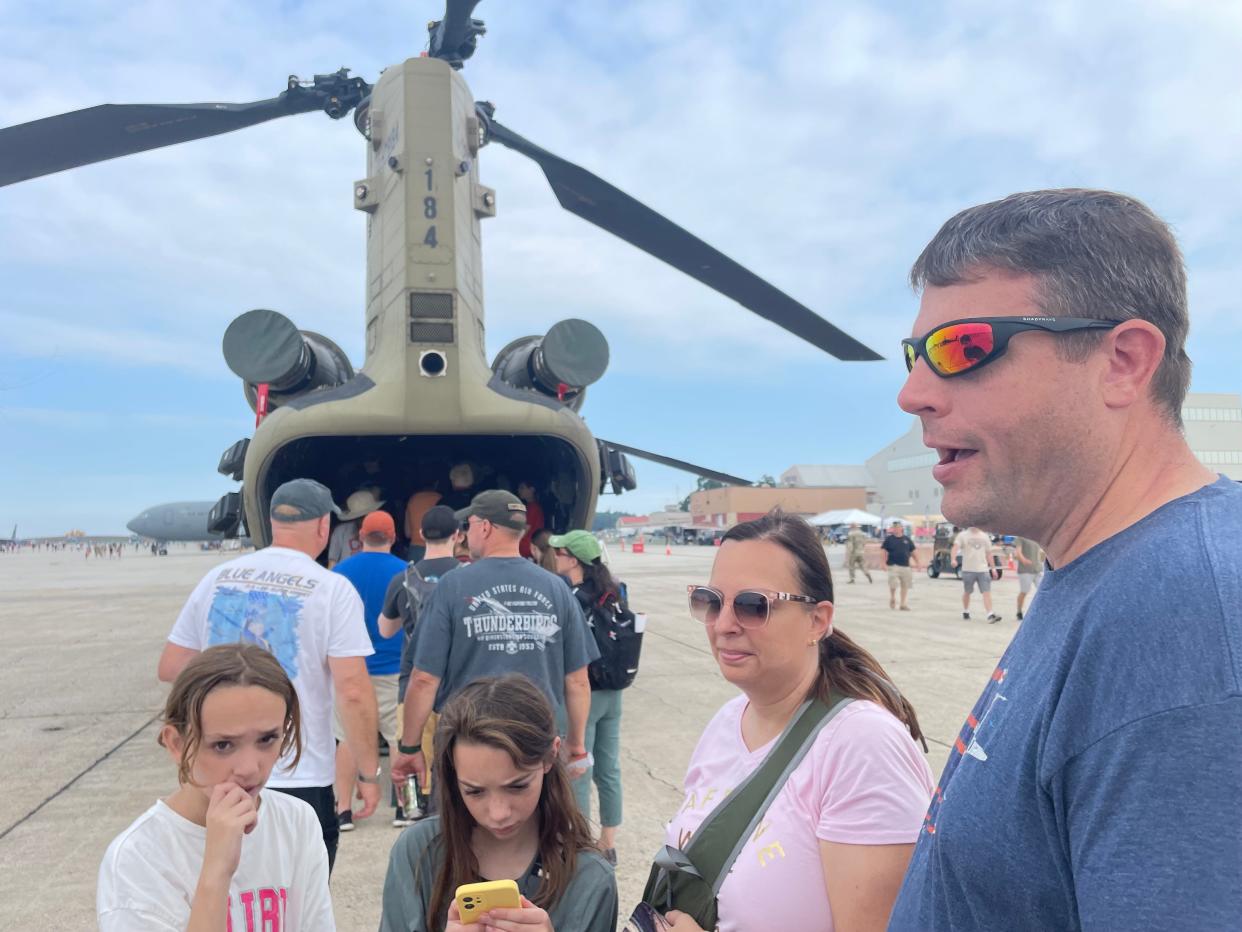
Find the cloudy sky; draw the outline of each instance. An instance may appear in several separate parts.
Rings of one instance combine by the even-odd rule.
[[[916,310],[904,274],[924,243],[953,211],[1019,190],[1070,185],[1115,188],[1141,197],[1175,226],[1190,264],[1195,391],[1239,391],[1236,247],[1242,230],[1242,97],[1238,95],[1242,8],[1227,2],[930,3],[538,2],[480,4],[489,31],[465,73],[476,98],[496,102],[498,119],[537,143],[600,174],[749,267],[886,356],[884,363],[840,363],[561,210],[534,164],[497,146],[483,152],[481,178],[498,192],[499,216],[484,223],[488,351],[569,315],[590,318],[609,336],[613,364],[583,410],[598,435],[748,476],[779,473],[793,463],[859,463],[910,426],[893,401],[905,372],[896,349]],[[0,528],[30,534],[118,532],[144,506],[177,499],[213,499],[235,486],[214,472],[221,450],[250,431],[254,420],[218,349],[226,323],[250,307],[272,307],[339,342],[357,365],[363,357],[364,220],[351,206],[351,182],[365,174],[364,143],[349,123],[311,114],[0,189]],[[0,126],[106,102],[248,101],[278,94],[290,72],[305,76],[346,65],[365,78],[423,49],[435,5],[385,2],[0,2],[0,59],[7,67]],[[600,505],[644,512],[686,494],[692,477],[639,463],[639,491]]]

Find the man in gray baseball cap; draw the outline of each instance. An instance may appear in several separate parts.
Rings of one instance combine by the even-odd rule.
[[[515,495],[502,489],[477,493],[469,506],[454,513],[463,524],[473,563],[443,575],[420,610],[411,677],[405,697],[401,750],[392,766],[394,781],[425,772],[427,765],[418,740],[430,715],[465,685],[482,677],[521,672],[542,688],[554,708],[573,776],[579,778],[586,769],[585,731],[591,698],[586,666],[599,652],[578,602],[564,580],[519,555],[519,543],[526,530],[526,505]]]
[[[474,497],[469,506],[455,512],[455,518],[464,524],[473,516],[503,528],[525,532],[527,511],[525,503],[513,493],[498,489],[481,492]],[[479,559],[472,550],[472,558]]]
[[[273,522],[292,523],[317,519],[330,513],[340,517],[342,511],[333,501],[330,490],[322,484],[312,479],[293,479],[279,486],[273,494],[270,503],[270,514]]]
[[[294,684],[301,705],[303,752],[295,768],[287,756],[274,768],[266,786],[309,802],[319,818],[331,870],[340,834],[333,788],[335,748],[332,724],[333,692],[348,747],[358,765],[358,795],[364,803],[356,818],[370,816],[380,800],[376,697],[364,660],[374,652],[365,624],[361,597],[347,578],[324,568],[316,561],[328,542],[331,514],[340,514],[329,489],[315,480],[298,478],[278,486],[269,503],[273,545],[213,567],[194,589],[171,630],[158,666],[158,678],[170,683],[194,656],[213,645],[238,642],[257,644],[273,653]],[[341,807],[348,808],[351,800],[340,800]]]

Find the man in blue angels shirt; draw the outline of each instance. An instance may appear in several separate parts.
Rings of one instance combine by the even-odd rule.
[[[1019,194],[961,212],[942,227],[914,265],[910,281],[923,293],[912,339],[903,341],[909,374],[898,404],[922,420],[925,444],[940,454],[934,475],[944,488],[942,511],[953,523],[1024,536],[1042,545],[1049,563],[1042,590],[957,737],[927,816],[889,927],[898,930],[1237,929],[1242,921],[1242,606],[1242,488],[1200,465],[1181,434],[1181,408],[1190,377],[1186,283],[1181,254],[1166,224],[1133,198],[1102,191],[1064,190]]]

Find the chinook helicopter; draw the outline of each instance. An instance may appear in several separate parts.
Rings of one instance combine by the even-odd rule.
[[[492,103],[475,101],[460,72],[487,29],[472,13],[479,0],[449,0],[443,19],[430,23],[427,52],[385,70],[373,86],[345,69],[304,81],[292,76],[278,97],[243,104],[103,105],[0,129],[0,186],[112,158],[216,135],[286,116],[320,110],[336,121],[351,115],[367,150],[367,176],[353,184],[353,206],[366,214],[365,360],[356,372],[343,351],[327,336],[301,329],[275,310],[255,309],[239,316],[225,330],[222,353],[256,415],[255,433],[226,449],[217,470],[243,484],[217,501],[208,518],[209,531],[231,537],[248,531],[258,547],[269,543],[268,502],[278,485],[297,476],[326,483],[339,503],[360,488],[376,488],[390,508],[424,490],[459,496],[488,487],[534,486],[551,528],[589,527],[598,495],[610,487],[617,494],[637,488],[631,455],[730,484],[748,484],[745,479],[592,435],[580,413],[588,389],[606,370],[610,352],[604,335],[587,320],[570,319],[509,343],[488,363],[485,353],[480,222],[496,215],[497,194],[480,182],[479,154],[493,143],[526,156],[538,164],[562,206],[841,360],[879,360],[879,355],[704,242],[585,169],[548,152],[497,121]],[[472,468],[467,489],[449,483],[450,472],[464,463]]]

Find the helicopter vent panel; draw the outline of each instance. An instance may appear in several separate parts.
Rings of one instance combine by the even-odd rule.
[[[414,343],[454,343],[454,323],[413,321],[410,325],[410,340]]]
[[[410,315],[411,319],[453,320],[453,295],[449,293],[419,292],[411,292],[409,298]]]

